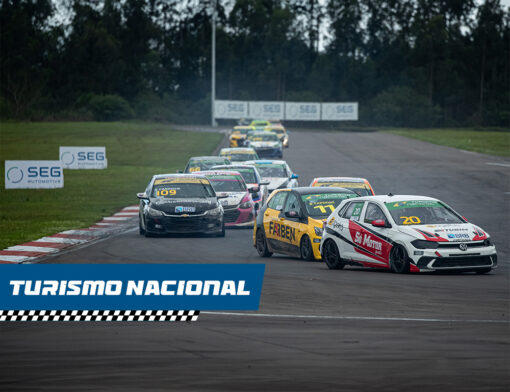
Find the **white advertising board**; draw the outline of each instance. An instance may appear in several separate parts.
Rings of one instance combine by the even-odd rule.
[[[285,102],[285,120],[290,120],[313,121],[320,121],[321,117],[320,109],[320,103],[302,102]]]
[[[219,100],[215,100],[215,106],[214,104],[215,114],[215,118],[232,119],[236,119],[248,117],[248,103],[245,101],[235,101]]]
[[[348,102],[346,103],[322,103],[322,115],[321,119],[325,121],[336,121],[349,120],[358,121],[358,102]]]
[[[59,153],[60,160],[64,169],[107,169],[107,164],[106,151],[105,147],[78,147],[60,146]]]
[[[269,119],[279,120],[284,118],[284,102],[274,101],[249,101],[249,117],[256,119],[270,120]]]
[[[5,161],[5,189],[26,189],[30,188],[34,189],[47,188],[64,188],[64,177],[62,165],[60,161],[37,161],[32,160],[28,161]]]

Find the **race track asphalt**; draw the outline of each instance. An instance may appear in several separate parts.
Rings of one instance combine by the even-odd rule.
[[[421,274],[399,275],[387,272],[350,268],[332,272],[321,262],[307,262],[283,256],[260,259],[252,245],[250,230],[228,230],[225,238],[145,238],[138,235],[137,220],[133,220],[133,229],[85,247],[45,259],[46,263],[266,263],[266,269],[260,311],[247,314],[202,313],[195,323],[4,323],[0,325],[0,390],[218,390],[238,390],[447,391],[508,391],[510,383],[509,237],[510,162],[505,159],[438,146],[386,133],[296,132],[291,133],[291,144],[284,157],[299,176],[300,185],[308,185],[313,177],[334,175],[367,177],[377,193],[428,195],[441,199],[491,234],[498,251],[499,268],[488,275],[462,274]]]

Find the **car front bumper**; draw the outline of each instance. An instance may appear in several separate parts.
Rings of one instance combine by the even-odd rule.
[[[230,208],[232,209],[225,208],[224,211],[225,227],[249,227],[253,226],[255,217],[255,213],[253,208],[244,209],[238,208]]]
[[[478,247],[471,247],[465,251],[450,249],[414,249],[409,255],[414,265],[418,268],[420,272],[448,270],[458,270],[475,271],[480,269],[497,268],[497,253],[494,246],[482,246]]]
[[[209,234],[221,232],[223,229],[223,219],[222,215],[203,215],[175,216],[168,216],[156,217],[148,216],[146,219],[146,229],[149,233],[158,234]]]

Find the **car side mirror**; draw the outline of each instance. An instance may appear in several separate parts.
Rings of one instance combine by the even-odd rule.
[[[378,220],[374,220],[371,222],[372,226],[376,227],[389,228],[392,226],[383,219],[376,219]]]
[[[299,175],[298,175],[294,173],[293,173],[291,177],[291,179],[295,179],[299,178]]]
[[[177,170],[177,173],[183,173],[183,170]]]
[[[259,208],[259,203],[258,202],[254,204],[255,211],[256,210],[260,209]]]
[[[145,192],[141,193],[137,193],[137,198],[141,200],[149,200],[149,198],[146,194]]]
[[[284,213],[284,216],[290,218],[298,218],[299,216],[298,212],[293,210],[289,211],[285,211]]]
[[[250,188],[249,191],[251,193],[256,193],[260,191],[260,188],[257,186]]]

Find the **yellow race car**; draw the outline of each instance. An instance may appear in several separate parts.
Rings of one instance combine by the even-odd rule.
[[[267,127],[269,127],[271,126],[271,122],[267,120],[253,120],[250,124],[254,129],[259,130],[263,130]]]
[[[348,189],[329,187],[325,188],[299,187],[298,188],[275,190],[271,195],[267,202],[258,213],[253,234],[253,245],[261,257],[269,257],[274,253],[281,253],[299,257],[305,260],[321,260],[319,248],[322,236],[323,224],[328,217],[344,199],[358,197],[356,193]]]
[[[233,148],[222,148],[220,151],[219,156],[228,158],[232,162],[241,162],[254,160],[258,160],[259,158],[256,152],[253,148],[247,147],[235,147]]]
[[[235,126],[231,132],[229,136],[229,147],[243,147],[244,145],[244,141],[246,140],[248,132],[251,131],[255,130],[255,128],[251,126]]]

